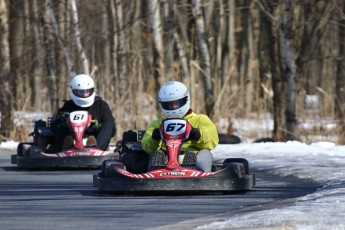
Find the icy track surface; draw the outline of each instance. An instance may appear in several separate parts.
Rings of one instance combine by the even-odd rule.
[[[221,222],[214,222],[196,227],[197,230],[206,229],[273,229],[316,230],[341,230],[345,229],[345,146],[338,146],[333,143],[327,142],[319,142],[308,145],[303,143],[294,141],[285,143],[268,143],[225,145],[220,145],[213,151],[214,159],[222,159],[232,157],[241,157],[246,158],[249,162],[251,167],[257,168],[279,176],[294,176],[303,179],[309,179],[324,185],[317,192],[296,199],[293,205],[277,209],[252,212],[252,213],[230,216]],[[2,142],[0,148],[16,149],[18,143],[12,142]]]

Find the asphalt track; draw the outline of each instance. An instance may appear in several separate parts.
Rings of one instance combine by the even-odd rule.
[[[9,229],[90,229],[177,229],[192,229],[203,224],[226,219],[232,215],[239,215],[243,213],[289,205],[294,202],[294,198],[315,192],[319,185],[309,181],[300,180],[293,177],[279,177],[270,175],[262,171],[255,170],[255,165],[251,165],[251,172],[256,174],[257,184],[251,191],[239,194],[193,195],[188,194],[172,195],[115,195],[100,193],[92,185],[92,174],[97,174],[100,170],[24,170],[16,168],[16,164],[11,166],[10,157],[14,152],[0,150],[0,228],[4,230]]]

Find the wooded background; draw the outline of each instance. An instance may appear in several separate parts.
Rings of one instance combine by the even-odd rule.
[[[0,0],[0,88],[1,134],[3,138],[22,139],[25,128],[14,124],[14,111],[41,111],[54,114],[65,99],[69,99],[68,86],[72,75],[83,73],[90,74],[96,81],[96,92],[108,102],[116,119],[118,130],[116,138],[120,139],[125,129],[145,129],[154,118],[160,115],[157,105],[156,95],[163,82],[172,79],[182,81],[190,88],[192,109],[197,112],[208,114],[217,125],[219,132],[233,132],[231,118],[259,119],[264,114],[269,114],[274,121],[273,140],[280,141],[302,139],[307,134],[300,125],[309,118],[318,121],[329,119],[336,121],[337,129],[328,130],[320,123],[312,130],[322,135],[337,134],[341,144],[345,132],[343,122],[345,97],[344,93],[345,77],[344,71],[345,11],[344,1],[336,0],[175,0]],[[318,100],[315,104],[309,104],[305,99],[311,95]]]

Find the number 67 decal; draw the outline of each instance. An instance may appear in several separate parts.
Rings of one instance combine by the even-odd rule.
[[[185,133],[186,126],[186,122],[185,120],[175,119],[170,119],[172,120],[168,120],[164,121],[164,131],[172,135],[178,135],[183,133],[184,131]]]
[[[185,124],[181,123],[171,123],[169,124],[168,124],[166,128],[166,132],[170,132],[174,131],[178,132],[179,131],[185,127]]]

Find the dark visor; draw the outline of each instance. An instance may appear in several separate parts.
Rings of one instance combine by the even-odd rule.
[[[187,97],[184,97],[184,98],[173,101],[165,102],[160,102],[161,105],[163,109],[168,110],[175,110],[180,108],[186,104],[187,102]]]
[[[81,98],[85,98],[89,97],[93,94],[94,90],[94,88],[89,88],[91,89],[73,89],[72,91],[74,95]]]

